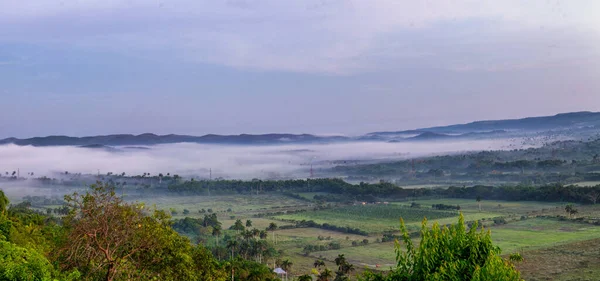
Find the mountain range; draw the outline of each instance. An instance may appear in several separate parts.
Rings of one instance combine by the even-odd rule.
[[[585,130],[600,131],[600,112],[574,112],[558,114],[553,116],[533,117],[518,119],[479,121],[468,123],[400,131],[376,132],[357,137],[335,136],[320,136],[308,134],[259,134],[221,135],[209,134],[201,136],[179,135],[172,134],[168,135],[157,135],[149,133],[139,135],[125,134],[81,137],[57,136],[36,137],[23,139],[11,138],[0,140],[0,144],[9,144],[39,146],[79,146],[93,148],[109,146],[154,145],[158,144],[179,143],[230,144],[272,144],[295,143],[322,143],[342,141],[410,141],[433,140],[452,138],[490,137],[498,137],[509,132],[534,132],[558,130]]]

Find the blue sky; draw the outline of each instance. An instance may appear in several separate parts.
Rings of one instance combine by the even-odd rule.
[[[58,134],[75,136],[118,133],[230,134],[279,132],[331,134],[359,134],[373,131],[405,129],[486,119],[511,118],[581,110],[600,111],[600,1],[446,1],[322,0],[290,1],[198,0],[192,1],[130,0],[26,1],[0,0],[0,137],[26,137]]]

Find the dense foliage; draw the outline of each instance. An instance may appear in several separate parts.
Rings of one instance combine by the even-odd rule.
[[[10,206],[7,197],[0,193],[0,280],[22,281],[119,280],[185,280],[220,281],[229,280],[233,272],[233,280],[276,280],[275,275],[265,264],[263,256],[274,257],[277,253],[266,243],[266,233],[246,231],[239,236],[227,238],[236,249],[236,255],[221,255],[218,260],[203,244],[194,245],[185,237],[179,235],[172,227],[170,217],[162,211],[146,210],[143,204],[124,202],[115,192],[112,186],[100,183],[91,186],[89,193],[64,196],[70,213],[59,220],[31,209],[28,202]],[[215,215],[211,214],[200,220],[200,226],[219,230],[220,224]],[[194,225],[195,222],[184,222],[182,226]],[[253,234],[261,236],[260,240],[254,239]],[[245,226],[251,226],[251,222],[247,221]],[[218,243],[213,250],[221,248]],[[245,245],[253,245],[252,249]],[[213,235],[219,235],[217,230]]]
[[[500,250],[492,244],[490,232],[478,227],[477,222],[467,231],[462,213],[457,224],[441,228],[436,222],[430,229],[427,225],[427,220],[423,220],[420,236],[421,240],[418,248],[414,245],[403,221],[401,221],[402,243],[396,242],[397,267],[387,275],[370,273],[365,273],[363,281],[388,281],[452,280],[465,280],[516,281],[520,280],[520,275],[511,262],[503,259],[499,256]],[[402,245],[406,248],[405,252],[401,249]]]

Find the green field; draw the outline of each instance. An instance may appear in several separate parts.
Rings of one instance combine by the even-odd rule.
[[[501,226],[491,228],[493,242],[502,249],[504,253],[532,249],[555,246],[567,243],[597,238],[600,238],[600,227],[582,223],[549,219],[535,218],[511,223]]]
[[[537,202],[533,201],[513,201],[487,200],[483,199],[481,202],[481,212],[485,212],[490,213],[506,215],[513,214],[522,214],[534,211],[538,211],[544,209],[549,210],[564,206],[566,203]],[[444,198],[446,199],[417,200],[408,202],[393,203],[408,206],[412,202],[420,203],[423,207],[429,207],[434,204],[460,205],[462,213],[479,212],[479,203],[474,200],[464,199]]]
[[[321,224],[326,223],[338,226],[357,228],[370,233],[380,233],[384,231],[397,231],[399,227],[399,219],[402,218],[408,223],[414,222],[419,223],[424,217],[433,220],[458,216],[456,212],[439,211],[423,208],[409,208],[402,206],[390,204],[389,205],[379,204],[370,204],[368,205],[357,205],[295,214],[289,214],[276,216],[275,219],[294,220],[298,221],[305,220],[312,220]]]

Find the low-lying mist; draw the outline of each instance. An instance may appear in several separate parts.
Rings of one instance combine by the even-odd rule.
[[[381,142],[366,142],[253,146],[213,145],[185,143],[150,146],[146,149],[126,147],[117,147],[113,149],[70,147],[41,147],[6,145],[0,146],[0,171],[4,176],[18,170],[21,177],[53,176],[57,173],[76,173],[91,174],[111,172],[117,174],[124,172],[128,175],[168,173],[189,177],[208,178],[211,170],[213,179],[219,177],[234,179],[273,178],[308,178],[311,163],[322,176],[326,168],[336,166],[342,161],[386,161],[431,155],[437,155],[468,151],[511,149],[516,148],[517,140],[476,140],[468,141],[418,142],[385,143]]]

